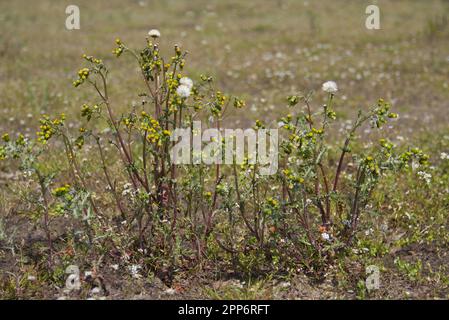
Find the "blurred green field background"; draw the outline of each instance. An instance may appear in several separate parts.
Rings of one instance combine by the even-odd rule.
[[[449,102],[449,35],[447,21],[449,2],[440,0],[422,1],[415,0],[375,1],[381,11],[381,30],[366,30],[365,25],[365,9],[372,1],[341,0],[323,1],[282,0],[272,1],[223,1],[205,0],[193,1],[107,0],[93,1],[18,0],[0,1],[0,132],[14,130],[34,135],[38,114],[63,112],[77,119],[81,104],[88,102],[92,92],[83,88],[73,89],[72,82],[78,69],[83,65],[82,53],[90,54],[103,58],[111,69],[111,93],[116,105],[124,110],[137,100],[142,87],[137,69],[131,66],[131,58],[116,59],[111,52],[114,47],[114,38],[119,37],[130,47],[141,48],[148,29],[157,28],[162,32],[161,46],[169,51],[176,42],[189,52],[186,74],[197,80],[201,73],[213,74],[221,90],[247,98],[248,111],[229,119],[235,127],[256,119],[272,122],[285,111],[285,96],[299,91],[318,90],[324,81],[335,80],[340,88],[337,105],[339,116],[348,117],[356,107],[366,108],[380,97],[390,100],[401,115],[398,130],[407,137],[414,135],[417,131],[447,127]],[[79,5],[81,15],[81,29],[68,31],[65,27],[66,7],[71,4]]]

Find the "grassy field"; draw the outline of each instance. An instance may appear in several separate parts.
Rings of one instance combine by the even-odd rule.
[[[229,265],[222,263],[214,245],[209,258],[197,263],[181,263],[168,281],[146,266],[146,256],[133,253],[121,237],[114,250],[103,244],[89,250],[82,246],[78,249],[64,235],[57,239],[52,269],[47,268],[45,242],[36,239],[45,238],[39,207],[24,200],[36,198],[37,186],[18,174],[18,167],[0,161],[0,298],[9,299],[35,298],[83,298],[94,296],[91,289],[101,282],[102,295],[109,299],[133,298],[292,299],[304,298],[311,299],[347,298],[352,299],[416,299],[449,298],[448,240],[449,214],[449,161],[443,153],[449,153],[449,2],[442,0],[375,0],[381,11],[381,30],[365,29],[365,9],[372,1],[339,0],[319,1],[278,0],[274,1],[225,1],[205,0],[191,1],[77,0],[81,16],[81,30],[67,30],[65,26],[67,1],[37,0],[31,6],[29,0],[0,1],[0,132],[16,138],[20,131],[27,138],[35,138],[41,115],[66,113],[68,131],[81,127],[81,106],[91,101],[95,91],[91,88],[74,88],[72,83],[83,63],[82,54],[99,57],[110,67],[109,90],[116,114],[129,110],[140,103],[139,93],[146,90],[138,65],[133,65],[131,56],[115,57],[111,52],[118,37],[131,48],[143,48],[148,30],[155,28],[161,31],[160,52],[172,52],[175,43],[188,52],[188,64],[183,72],[197,83],[203,74],[212,75],[221,91],[241,97],[247,102],[243,112],[230,112],[221,124],[230,128],[246,128],[261,120],[268,126],[276,126],[280,117],[289,112],[285,97],[300,92],[315,91],[314,105],[326,103],[326,97],[319,93],[323,82],[333,80],[339,85],[334,107],[339,123],[331,129],[331,142],[339,146],[345,130],[359,108],[366,110],[381,98],[388,100],[399,117],[378,134],[365,127],[360,132],[362,141],[356,148],[369,144],[370,138],[388,137],[398,147],[417,146],[430,155],[430,182],[414,173],[387,175],[373,192],[373,201],[362,221],[355,245],[347,254],[331,262],[316,275],[302,267],[277,270],[273,268],[259,273],[228,271]],[[55,143],[46,152],[45,168],[62,174],[50,188],[70,179],[61,144]],[[69,264],[77,264],[81,271],[93,270],[94,274],[76,293],[64,291],[65,269]],[[104,179],[90,149],[85,149],[79,156],[97,194],[102,192],[95,181]],[[370,264],[380,267],[380,289],[370,291],[365,287],[366,269]],[[64,234],[65,229],[78,228],[77,223],[56,215],[52,218],[56,234]],[[110,171],[115,178],[123,176],[116,161],[110,160]],[[98,220],[96,228],[107,230],[106,220]],[[113,200],[103,200],[104,212],[113,211],[106,204]],[[139,267],[138,277],[131,266]]]

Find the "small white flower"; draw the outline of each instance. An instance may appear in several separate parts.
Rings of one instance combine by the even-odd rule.
[[[426,172],[420,171],[417,173],[420,179],[425,181],[428,184],[430,184],[432,176],[432,175]]]
[[[148,33],[149,36],[153,38],[159,38],[161,35],[159,30],[155,29],[151,29]]]
[[[443,160],[449,160],[449,154],[445,152],[443,152],[440,154],[440,158]]]
[[[193,82],[190,78],[186,77],[182,77],[179,81],[180,85],[182,85],[186,86],[191,89],[193,86]]]
[[[36,279],[36,277],[32,275],[29,275],[27,278],[28,281],[35,281]]]
[[[332,93],[332,94],[337,92],[338,90],[338,88],[336,82],[332,81],[328,81],[322,84],[322,90],[328,93]]]
[[[171,288],[168,289],[163,292],[168,295],[172,295],[176,293],[175,289]]]
[[[112,269],[117,271],[119,269],[119,265],[118,264],[114,264],[110,266]]]
[[[278,126],[279,128],[283,128],[285,125],[286,124],[282,121],[280,121],[279,123],[278,121]]]
[[[95,287],[91,290],[90,294],[91,292],[91,296],[92,295],[100,294],[101,293],[101,289],[99,287]]]
[[[177,88],[176,93],[182,98],[188,98],[190,95],[191,93],[191,89],[187,86],[185,85],[181,85]]]
[[[330,239],[330,235],[329,234],[324,232],[324,233],[321,234],[322,238],[327,241],[331,240]]]
[[[141,269],[141,266],[140,265],[136,265],[134,264],[128,267],[131,275],[134,278],[139,278],[142,276],[139,273],[139,269]]]
[[[123,186],[122,196],[126,197],[130,197],[132,201],[134,199],[137,194],[139,190],[140,189],[134,190],[132,185],[129,183],[125,183]]]

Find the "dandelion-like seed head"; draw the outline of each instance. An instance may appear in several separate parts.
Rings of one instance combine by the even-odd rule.
[[[328,93],[334,94],[335,93],[339,90],[338,89],[336,82],[332,81],[328,81],[322,84],[322,90]]]
[[[176,93],[182,98],[188,98],[190,96],[191,92],[191,88],[190,88],[186,85],[181,85],[177,88]]]
[[[155,39],[160,37],[161,35],[159,30],[155,29],[151,29],[148,33],[148,37],[149,36]]]
[[[179,81],[180,85],[182,85],[187,86],[190,90],[193,86],[193,82],[190,78],[186,77],[182,77]]]

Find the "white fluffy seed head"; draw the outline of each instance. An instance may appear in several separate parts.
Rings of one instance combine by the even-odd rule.
[[[193,82],[190,78],[186,77],[182,77],[179,81],[180,85],[182,85],[186,86],[191,89],[193,86]]]
[[[191,93],[191,89],[187,86],[185,85],[181,85],[177,88],[176,92],[181,98],[185,98],[189,97]]]
[[[322,84],[322,90],[328,93],[332,93],[333,94],[337,92],[338,90],[338,88],[336,82],[332,81],[328,81]]]
[[[153,38],[159,38],[161,35],[159,30],[155,29],[151,29],[148,33],[149,36]]]

